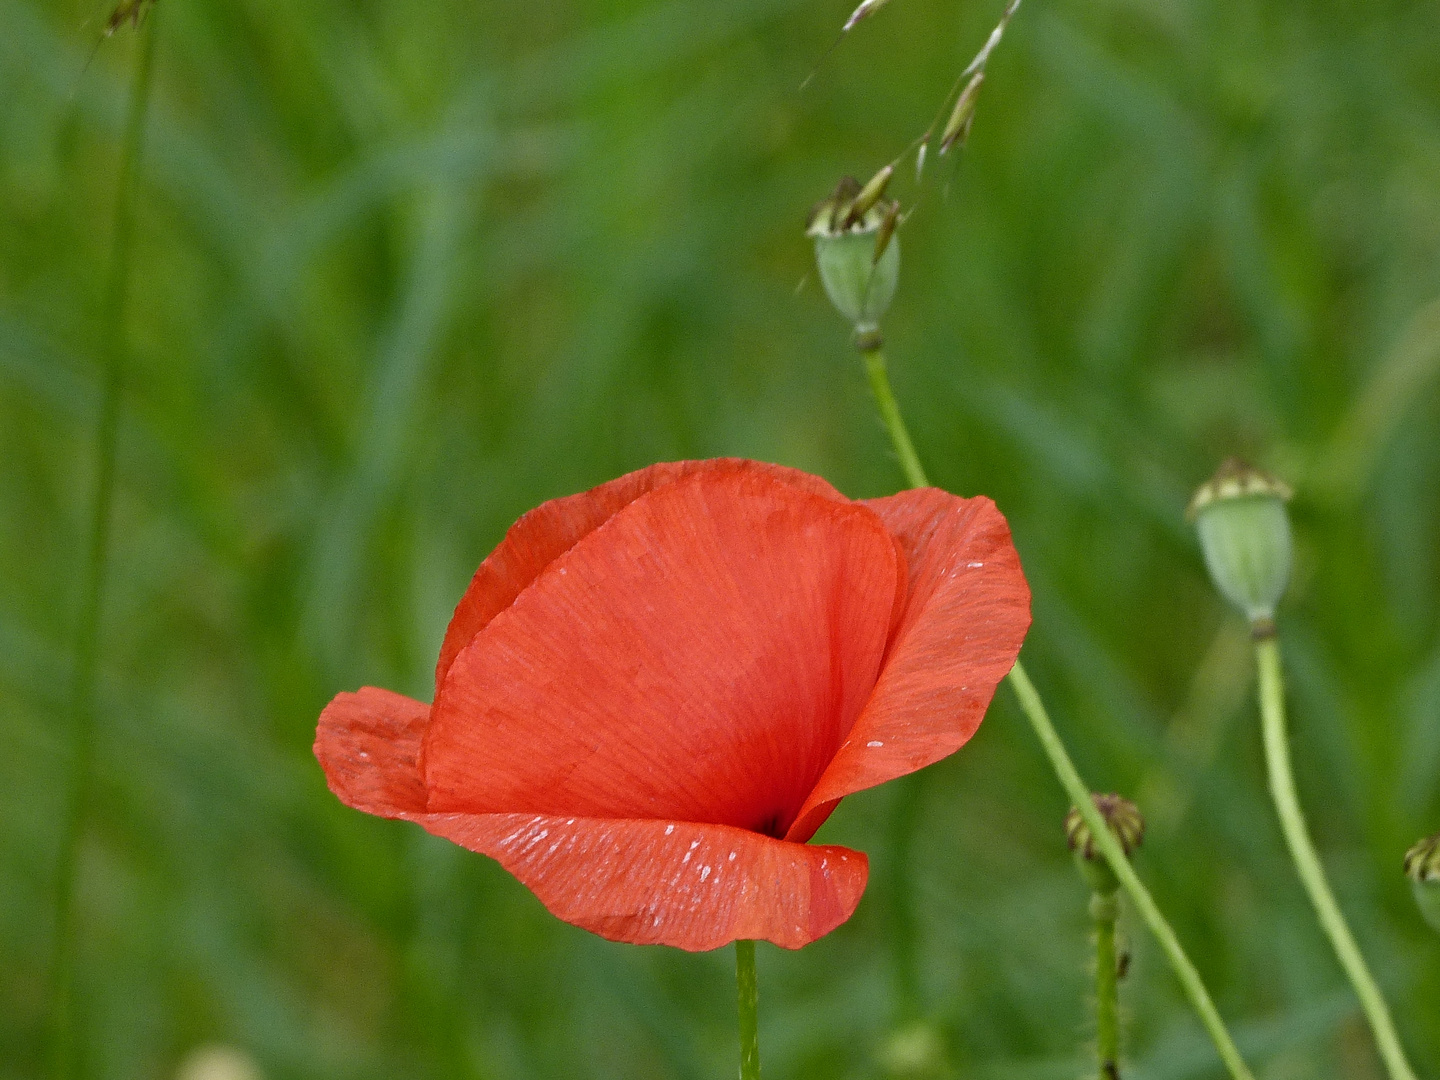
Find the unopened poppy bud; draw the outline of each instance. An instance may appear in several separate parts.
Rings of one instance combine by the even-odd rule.
[[[1210,577],[1221,594],[1248,617],[1258,637],[1273,630],[1274,611],[1288,584],[1292,554],[1291,534],[1286,504],[1293,494],[1287,485],[1237,459],[1230,459],[1195,493],[1186,515],[1196,524]]]
[[[880,198],[890,175],[887,166],[864,189],[851,177],[844,178],[833,194],[813,208],[805,233],[814,239],[818,271],[826,293],[838,311],[859,330],[873,330],[891,303],[898,283],[899,244],[893,233],[898,217],[898,203]]]
[[[1440,833],[1416,843],[1406,854],[1404,861],[1405,874],[1411,879],[1415,898],[1423,916],[1431,926],[1440,932]]]
[[[1081,873],[1094,892],[1108,894],[1115,893],[1119,883],[1104,856],[1097,849],[1089,826],[1076,807],[1072,807],[1067,814],[1065,824],[1068,845],[1075,855],[1077,865]],[[1120,844],[1127,857],[1142,844],[1145,830],[1144,818],[1135,804],[1115,794],[1093,794],[1092,799],[1095,806]]]

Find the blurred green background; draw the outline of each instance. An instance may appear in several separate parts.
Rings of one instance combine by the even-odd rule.
[[[111,583],[103,627],[97,755],[79,874],[79,987],[90,1076],[170,1078],[198,1045],[230,1046],[266,1078],[705,1078],[735,1075],[733,959],[609,944],[558,922],[496,865],[404,825],[361,816],[331,798],[309,750],[318,711],[335,692],[369,683],[430,698],[432,664],[449,612],[477,564],[524,509],[659,459],[741,454],[818,471],[855,497],[892,492],[901,481],[841,322],[810,275],[805,212],[845,171],[867,176],[922,129],[999,14],[1000,1],[897,0],[853,34],[803,94],[797,89],[849,13],[848,0],[429,0],[160,0],[155,94],[141,182]],[[1440,13],[1432,0],[1031,0],[994,57],[973,134],[959,164],[936,162],[903,237],[902,287],[886,325],[896,390],[936,483],[995,497],[1010,519],[1037,600],[1026,658],[1088,780],[1139,799],[1152,828],[1139,863],[1264,1080],[1380,1076],[1365,1026],[1288,864],[1264,786],[1245,631],[1212,594],[1183,511],[1188,494],[1228,453],[1246,453],[1294,481],[1299,566],[1282,618],[1300,785],[1321,850],[1423,1076],[1440,1076],[1440,938],[1421,924],[1398,868],[1405,846],[1440,826]],[[110,9],[91,0],[0,0],[0,1078],[40,1076],[72,647],[81,583],[102,350],[99,315],[134,34],[124,29],[90,55]],[[1088,1069],[1086,897],[1063,846],[1064,800],[1006,687],[968,748],[927,772],[848,800],[821,835],[872,854],[871,889],[851,923],[798,954],[760,949],[764,1067],[771,1078],[956,1077],[1071,1080]],[[1221,1076],[1213,1053],[1143,928],[1130,924],[1128,1075],[1146,1080]]]

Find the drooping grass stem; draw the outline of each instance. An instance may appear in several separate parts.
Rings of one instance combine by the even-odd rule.
[[[1405,1056],[1386,1003],[1333,896],[1308,831],[1297,795],[1291,763],[1285,711],[1282,665],[1277,640],[1272,633],[1255,641],[1263,738],[1270,788],[1287,846],[1319,920],[1359,998],[1391,1080],[1415,1080],[1415,1074]]]
[[[1110,831],[1073,763],[1021,662],[1017,660],[1008,677],[1026,716],[1039,739],[1062,786],[1095,837],[1095,843],[1134,904],[1137,912],[1155,937],[1217,1049],[1233,1080],[1253,1080],[1253,1075],[1242,1058],[1200,976],[1144,884],[1139,879],[1114,834]],[[884,358],[878,347],[861,350],[882,417],[911,487],[928,486],[889,383]]]
[[[1116,926],[1119,908],[1118,899],[1113,893],[1094,892],[1091,897],[1090,906],[1095,942],[1096,1045],[1100,1080],[1118,1080],[1119,1043],[1118,968],[1116,945]]]
[[[760,1065],[758,1035],[758,987],[755,963],[755,942],[751,940],[737,940],[735,944],[737,968],[738,1009],[740,1054],[739,1080],[760,1080]]]
[[[67,1080],[80,1074],[75,995],[75,891],[78,858],[84,823],[96,721],[96,691],[101,617],[104,603],[116,470],[117,442],[127,350],[124,322],[130,288],[134,190],[143,146],[155,47],[155,13],[153,6],[139,27],[130,94],[120,149],[110,257],[100,315],[100,354],[104,364],[101,399],[95,434],[94,483],[87,534],[86,560],[76,633],[69,715],[70,748],[56,873],[51,970],[50,1067],[54,1080]]]

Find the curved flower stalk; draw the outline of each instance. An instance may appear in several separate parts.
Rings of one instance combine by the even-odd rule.
[[[1231,458],[1195,494],[1188,511],[1197,526],[1207,567],[1219,593],[1249,620],[1255,644],[1262,732],[1270,789],[1288,850],[1320,923],[1360,1001],[1391,1080],[1415,1080],[1386,1003],[1333,894],[1309,833],[1294,780],[1285,712],[1282,664],[1274,615],[1289,581],[1292,545],[1286,504],[1292,494],[1285,484],[1239,460]]]
[[[1254,1080],[1252,1076],[1199,975],[1164,916],[1130,864],[1126,852],[1110,829],[1075,767],[1018,655],[1007,677],[1056,774],[1104,860],[1135,905],[1136,910],[1156,938],[1234,1080]],[[856,346],[864,358],[876,404],[911,490],[931,490],[890,385],[878,322],[882,309],[867,324],[853,320]],[[853,181],[842,186],[812,214],[812,228],[817,214],[854,191]],[[817,239],[817,261],[823,280],[828,269],[820,247],[824,237]],[[832,220],[848,221],[849,213],[831,209]],[[847,305],[835,304],[841,315],[851,318]],[[872,267],[879,265],[878,257],[872,256]],[[826,280],[827,293],[833,295],[831,284]],[[898,275],[898,254],[893,272]],[[884,253],[877,243],[877,255]]]

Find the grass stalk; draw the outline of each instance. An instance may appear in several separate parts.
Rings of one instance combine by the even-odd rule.
[[[100,353],[104,363],[103,386],[95,437],[95,466],[82,594],[76,633],[69,713],[70,748],[55,886],[51,971],[50,1038],[50,1075],[56,1080],[67,1080],[81,1074],[75,986],[76,953],[75,896],[79,851],[84,828],[96,722],[96,696],[100,627],[104,602],[114,496],[118,434],[127,350],[124,323],[130,289],[134,190],[142,149],[151,86],[155,41],[155,13],[153,8],[138,27],[137,51],[120,151],[110,257],[100,317]]]

